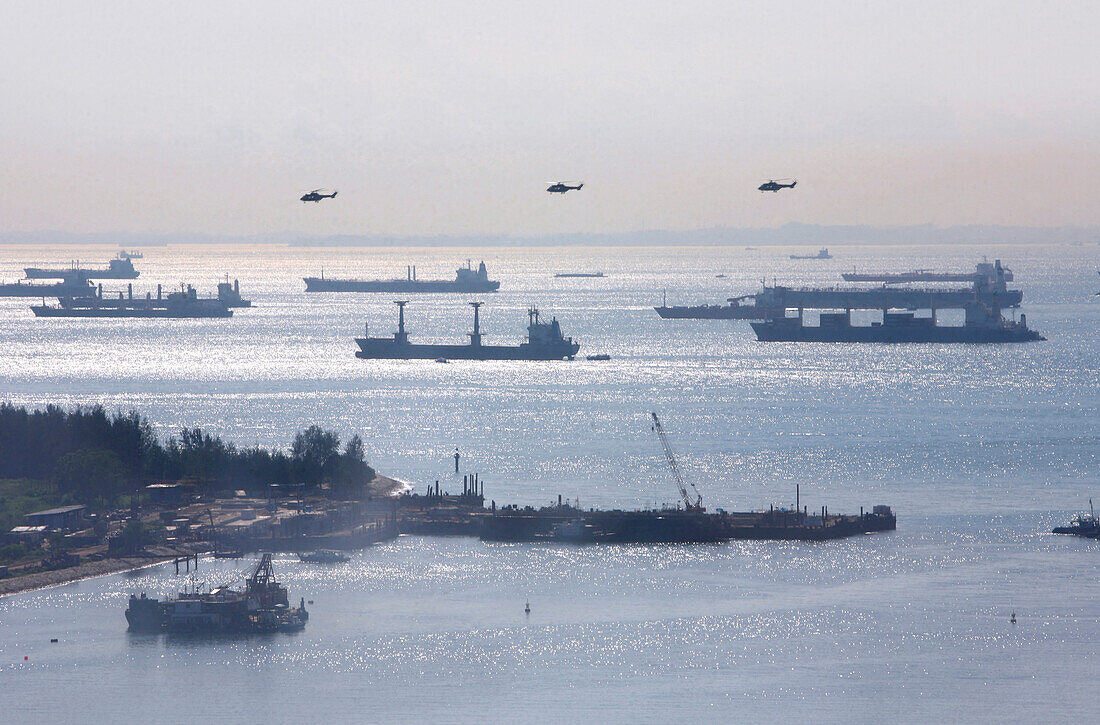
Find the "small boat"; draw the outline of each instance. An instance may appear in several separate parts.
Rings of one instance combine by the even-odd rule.
[[[609,354],[596,354],[587,356],[587,360],[592,361],[607,361],[611,359]]]
[[[1053,533],[1060,534],[1067,534],[1081,536],[1087,538],[1100,538],[1100,521],[1095,514],[1091,498],[1090,499],[1090,514],[1081,513],[1076,516],[1068,526],[1056,527],[1053,529]]]
[[[449,360],[445,358],[438,358],[434,361],[437,363],[449,363]]]
[[[341,552],[333,550],[319,550],[314,552],[300,553],[298,554],[300,561],[310,563],[340,563],[348,561],[349,557],[345,554]]]

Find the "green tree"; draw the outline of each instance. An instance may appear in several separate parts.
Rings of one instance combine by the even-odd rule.
[[[292,447],[292,457],[297,467],[301,481],[314,484],[320,484],[329,465],[339,454],[339,437],[336,433],[325,431],[317,425],[311,425],[304,431],[296,434]]]
[[[127,477],[126,467],[116,455],[106,450],[85,448],[63,455],[55,465],[52,479],[61,493],[70,493],[81,499],[96,498],[111,500],[127,490],[131,484]]]

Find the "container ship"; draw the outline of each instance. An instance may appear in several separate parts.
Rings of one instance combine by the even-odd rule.
[[[456,270],[455,280],[417,280],[415,266],[408,266],[406,279],[382,280],[346,280],[325,278],[322,271],[322,277],[303,277],[308,292],[373,292],[406,293],[484,293],[497,291],[501,285],[499,281],[489,280],[485,264],[481,262],[475,271],[467,260],[467,265]]]
[[[367,336],[355,340],[361,349],[355,355],[363,359],[432,359],[443,360],[452,359],[475,360],[551,360],[572,359],[579,350],[579,344],[570,337],[563,337],[558,321],[553,317],[550,322],[542,322],[537,308],[533,307],[528,310],[529,325],[527,341],[515,346],[483,344],[479,321],[480,302],[468,303],[474,308],[474,328],[468,344],[415,344],[409,342],[404,322],[404,311],[407,301],[394,301],[399,308],[398,331],[391,337],[369,337],[369,330]]]
[[[129,257],[120,257],[109,261],[106,269],[100,268],[82,268],[74,264],[71,268],[66,269],[52,268],[37,268],[33,267],[24,269],[26,279],[68,279],[72,277],[82,277],[86,279],[136,279],[140,274],[134,267]]]
[[[882,322],[874,322],[868,326],[851,325],[851,310],[840,313],[820,313],[818,326],[804,326],[803,317],[782,317],[750,323],[759,341],[775,342],[912,343],[1004,343],[1042,341],[1047,339],[1027,327],[1026,315],[1021,315],[1018,322],[1004,319],[999,308],[976,304],[966,308],[964,325],[939,326],[935,316],[918,318],[911,312],[885,312]]]
[[[309,617],[302,600],[297,608],[289,607],[287,589],[275,579],[270,554],[264,554],[249,578],[244,592],[225,587],[218,587],[207,592],[193,591],[180,593],[176,598],[161,600],[149,597],[144,592],[139,596],[131,595],[125,614],[130,630],[137,632],[204,633],[257,633],[302,630]]]

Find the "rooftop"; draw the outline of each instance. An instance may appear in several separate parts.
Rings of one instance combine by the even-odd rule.
[[[70,505],[29,513],[24,516],[29,517],[33,517],[51,515],[56,515],[74,512],[85,509],[86,505]]]

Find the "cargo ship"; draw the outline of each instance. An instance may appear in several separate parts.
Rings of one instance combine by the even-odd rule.
[[[394,301],[399,308],[398,331],[391,337],[369,337],[369,329],[366,336],[355,340],[361,349],[355,355],[363,359],[418,359],[441,360],[451,359],[474,360],[551,360],[572,359],[579,350],[579,345],[570,337],[563,337],[558,321],[553,317],[550,322],[542,322],[537,308],[533,307],[528,310],[528,340],[516,346],[483,344],[479,321],[480,302],[468,303],[474,308],[474,327],[468,344],[415,344],[409,342],[404,322],[404,312],[407,301]]]
[[[475,271],[468,260],[466,266],[458,269],[454,280],[417,280],[415,266],[408,266],[406,279],[380,280],[331,279],[324,277],[323,271],[320,277],[303,277],[308,292],[373,292],[406,293],[484,293],[497,291],[501,285],[499,281],[489,280],[485,264],[481,262]]]
[[[159,284],[157,298],[148,293],[143,297],[133,298],[131,286],[129,296],[125,297],[120,292],[118,298],[106,298],[92,290],[92,295],[78,297],[60,296],[56,306],[42,305],[30,306],[36,317],[155,318],[227,318],[232,316],[232,310],[218,298],[199,298],[195,289],[189,285],[180,291],[163,296]]]
[[[999,258],[995,263],[983,262],[977,264],[974,272],[947,272],[924,269],[893,273],[858,273],[854,271],[842,274],[843,280],[851,282],[880,282],[886,284],[894,284],[924,282],[958,282],[994,285],[999,281],[1011,282],[1015,279],[1011,269],[1002,266]]]
[[[106,269],[82,268],[75,264],[68,269],[50,268],[24,268],[26,279],[68,279],[74,277],[89,279],[136,279],[140,274],[134,267],[129,257],[119,257],[109,261]]]
[[[917,317],[911,312],[885,312],[882,322],[874,322],[868,326],[851,325],[851,310],[840,313],[821,313],[818,326],[804,326],[802,314],[796,317],[782,317],[750,323],[759,341],[778,342],[905,343],[1006,343],[1040,341],[1047,339],[1027,327],[1025,315],[1021,315],[1019,321],[1009,321],[1002,316],[999,308],[976,304],[966,308],[964,325],[938,326],[936,317]]]
[[[790,255],[790,260],[816,260],[831,259],[832,257],[827,248],[821,248],[817,254],[813,255]]]
[[[219,634],[258,633],[302,630],[309,617],[303,598],[297,608],[289,607],[287,589],[275,579],[269,552],[263,556],[247,581],[244,592],[225,587],[218,587],[207,592],[199,591],[181,592],[176,598],[161,600],[149,597],[144,592],[139,596],[131,595],[125,615],[131,631],[153,633],[215,633]]]

